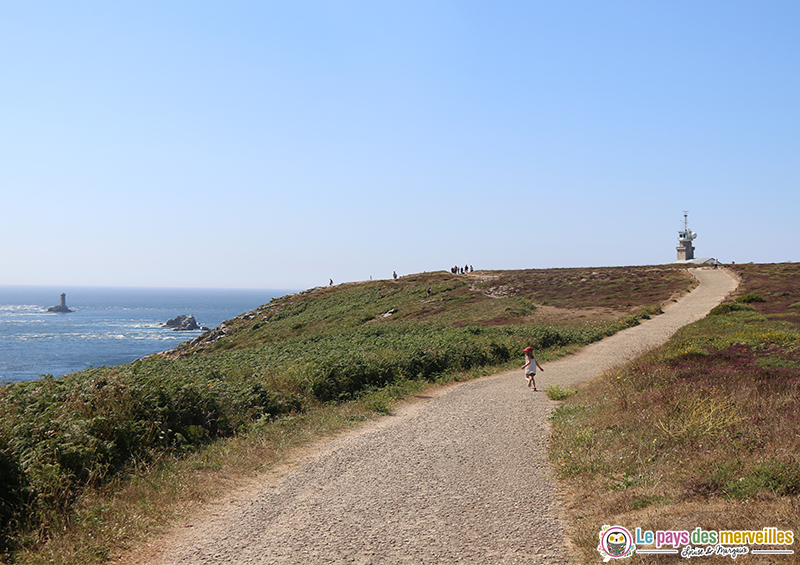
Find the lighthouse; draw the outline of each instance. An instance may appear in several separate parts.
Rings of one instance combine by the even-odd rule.
[[[697,237],[696,233],[691,231],[688,227],[688,211],[683,211],[684,218],[683,229],[679,231],[679,244],[677,247],[677,261],[688,261],[694,259],[694,253],[695,249],[692,244],[693,240]]]
[[[64,313],[70,313],[74,310],[69,309],[66,304],[66,294],[62,293],[60,297],[60,305],[48,308],[47,312]]]

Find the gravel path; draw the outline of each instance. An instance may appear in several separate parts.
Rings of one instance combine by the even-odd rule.
[[[565,529],[547,456],[548,418],[557,404],[527,388],[521,370],[467,382],[443,390],[428,399],[405,406],[396,413],[362,429],[327,442],[322,449],[306,457],[281,477],[268,476],[248,491],[210,509],[207,517],[157,543],[135,561],[152,565],[235,564],[239,565],[352,563],[359,564],[570,564],[563,533]],[[536,382],[540,388],[557,383],[565,387],[591,378],[664,342],[680,327],[701,318],[735,288],[737,283],[725,270],[696,269],[701,285],[662,315],[583,349],[580,353],[545,365]]]

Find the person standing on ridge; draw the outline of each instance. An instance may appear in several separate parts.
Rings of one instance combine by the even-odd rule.
[[[523,350],[526,362],[522,367],[525,371],[525,377],[528,382],[528,387],[532,387],[532,391],[536,392],[537,390],[535,382],[535,376],[537,369],[544,371],[544,370],[537,362],[533,354],[533,348],[527,347]]]

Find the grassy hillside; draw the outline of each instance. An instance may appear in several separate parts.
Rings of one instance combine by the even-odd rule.
[[[62,377],[0,387],[0,549],[19,561],[101,562],[128,538],[146,534],[134,532],[130,515],[167,514],[149,510],[168,484],[183,484],[191,473],[225,468],[238,446],[260,443],[260,459],[286,436],[316,413],[327,413],[353,402],[361,407],[355,420],[388,411],[392,399],[427,383],[464,378],[477,369],[498,367],[512,360],[519,363],[523,346],[534,346],[542,359],[552,358],[661,312],[661,305],[687,291],[695,283],[685,270],[672,267],[641,267],[484,272],[462,275],[435,273],[313,289],[272,301],[170,351],[123,366],[90,369]],[[116,506],[123,490],[136,493],[124,508]],[[191,461],[191,467],[170,466],[179,461]],[[182,476],[162,479],[180,467]]]
[[[554,433],[551,454],[567,493],[572,521],[572,537],[586,564],[598,562],[598,534],[605,523],[652,530],[759,530],[770,526],[800,534],[800,286],[800,264],[746,265],[731,266],[742,280],[737,297],[715,308],[708,317],[679,331],[665,346],[580,388],[579,393],[560,406],[553,419]],[[651,563],[656,558],[634,555],[630,563]],[[781,563],[799,562],[796,542],[794,556],[781,556]],[[703,557],[703,561],[726,562],[730,557]]]

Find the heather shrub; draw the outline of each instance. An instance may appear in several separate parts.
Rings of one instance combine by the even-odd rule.
[[[775,516],[783,516],[788,530],[800,527],[795,509],[800,495],[800,419],[800,321],[792,310],[800,293],[797,265],[765,266],[749,265],[742,268],[745,293],[739,301],[720,304],[705,318],[678,331],[665,345],[585,385],[554,412],[550,456],[569,491],[574,531],[594,531],[603,523],[635,523],[654,529],[695,515],[701,507],[710,521],[726,519],[740,525],[765,523]],[[597,537],[576,535],[573,540],[585,556],[596,558]],[[762,301],[765,294],[771,297],[768,307],[754,308],[751,303]],[[647,507],[649,514],[638,512]]]
[[[749,304],[737,302],[726,302],[728,303],[723,303],[715,307],[710,311],[710,315],[715,316],[728,314],[732,312],[741,311],[753,311],[756,309]]]

